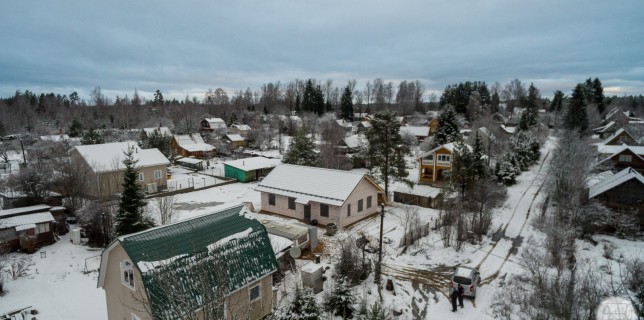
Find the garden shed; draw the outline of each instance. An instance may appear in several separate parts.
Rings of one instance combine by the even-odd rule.
[[[252,158],[247,158],[229,161],[224,162],[224,171],[225,177],[235,179],[240,182],[247,182],[256,180],[267,175],[274,167],[280,163],[280,160],[261,157],[250,157]]]

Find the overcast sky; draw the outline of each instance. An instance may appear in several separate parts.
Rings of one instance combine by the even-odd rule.
[[[221,87],[230,92],[248,87],[258,89],[263,83],[299,79],[333,79],[336,85],[344,85],[348,79],[356,79],[360,88],[369,80],[382,77],[385,81],[421,80],[429,91],[440,93],[447,84],[470,80],[506,84],[515,77],[528,84],[533,81],[546,97],[557,89],[570,92],[575,84],[589,77],[599,77],[608,95],[644,94],[644,1],[566,0],[521,1],[515,0],[385,1],[276,0],[272,1],[150,1],[146,0],[72,1],[64,0],[49,1],[0,0],[0,97],[12,96],[16,90],[68,94],[76,90],[86,100],[93,87],[99,86],[109,96],[132,94],[135,88],[148,97],[159,88],[166,97],[184,98],[187,94],[201,98],[207,89]]]

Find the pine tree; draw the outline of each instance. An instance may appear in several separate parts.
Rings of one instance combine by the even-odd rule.
[[[124,152],[125,156],[123,162],[125,169],[123,176],[123,187],[118,212],[115,219],[116,223],[115,232],[117,236],[130,234],[148,229],[154,225],[152,221],[144,217],[143,213],[143,209],[146,205],[143,191],[139,182],[139,173],[136,165],[139,161],[134,159],[134,149],[137,147],[133,147]]]
[[[605,110],[605,98],[601,81],[597,78],[595,78],[592,83],[593,91],[593,101],[597,106],[598,110],[600,114],[603,114]]]
[[[568,106],[568,110],[564,119],[564,125],[566,129],[573,130],[577,130],[578,132],[583,134],[587,129],[589,125],[588,117],[586,109],[587,104],[586,97],[586,89],[585,85],[581,84],[577,84],[573,92]]]
[[[325,106],[324,97],[321,87],[318,85],[314,85],[312,79],[309,79],[306,83],[302,105],[302,110],[304,111],[313,112],[319,115],[323,114],[325,110]]]
[[[309,166],[319,166],[320,162],[319,155],[315,151],[315,146],[312,138],[309,137],[309,133],[307,127],[303,126],[301,130],[294,136],[289,146],[289,149],[283,159],[284,163]]]
[[[404,144],[399,132],[400,127],[400,123],[396,120],[395,113],[391,111],[381,113],[376,113],[371,123],[371,127],[367,130],[366,135],[369,145],[367,152],[370,166],[378,168],[378,175],[385,185],[385,194],[388,198],[388,192],[389,180],[391,179],[409,182],[407,179],[408,173],[406,169],[404,156],[410,152],[408,146]]]
[[[238,118],[235,112],[232,112],[232,113],[229,120],[228,126],[232,126],[233,125],[238,124]]]
[[[297,285],[293,293],[294,295],[287,310],[280,318],[280,320],[319,320],[320,311],[310,288],[303,288]]]
[[[334,289],[329,295],[324,305],[325,309],[333,313],[334,315],[343,317],[345,319],[352,317],[353,311],[354,311],[353,304],[355,300],[350,288],[345,285],[344,281],[340,280],[340,281],[336,283]]]
[[[154,105],[159,106],[163,105],[164,103],[164,98],[160,90],[156,90],[155,94],[154,95]]]
[[[104,140],[102,136],[96,131],[92,128],[82,136],[81,142],[83,145],[87,145],[100,144],[104,143]]]
[[[500,111],[498,109],[500,103],[500,99],[499,94],[495,91],[492,96],[491,101],[491,109],[492,113]]]
[[[345,88],[341,97],[341,110],[340,117],[348,121],[354,121],[354,112],[352,98],[352,92],[350,86],[347,85]]]
[[[441,145],[445,144],[449,142],[453,142],[461,139],[461,137],[457,120],[455,114],[451,108],[447,108],[438,118],[437,132],[435,136],[434,141],[436,145]]]
[[[295,105],[295,109],[294,111],[299,114],[301,111],[301,99],[299,94],[297,94],[296,99]]]
[[[79,137],[82,133],[82,123],[75,118],[74,118],[68,130],[68,135],[71,137]]]

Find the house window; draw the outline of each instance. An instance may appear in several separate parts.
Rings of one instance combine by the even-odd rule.
[[[433,154],[429,154],[431,155],[427,155],[425,158],[425,160],[432,161],[433,161]]]
[[[125,261],[121,262],[121,279],[123,284],[131,288],[133,290],[135,286],[134,281],[134,275],[132,263],[128,261]]]
[[[619,162],[631,162],[632,160],[632,155],[619,155]]]
[[[154,178],[157,179],[161,179],[162,174],[161,171],[162,170],[155,170],[154,173]]]
[[[323,217],[328,217],[329,215],[329,206],[326,204],[320,204],[320,215]]]
[[[289,197],[288,200],[288,207],[290,210],[294,210],[296,209],[295,198]]]
[[[363,199],[360,199],[358,202],[358,212],[361,212],[363,209]]]
[[[39,223],[41,224],[37,224],[36,232],[39,233],[43,233],[48,232],[50,231],[49,224],[50,223]]]
[[[275,204],[275,195],[273,194],[268,194],[268,201],[269,205],[270,205],[274,206]]]
[[[439,154],[437,158],[439,160],[437,161],[444,162],[449,162],[450,160],[450,155],[447,155]]]
[[[140,320],[142,319],[133,313],[131,313],[131,320]]]
[[[250,302],[252,302],[261,298],[261,295],[260,284],[258,284],[250,288],[249,292]]]
[[[372,207],[372,196],[368,196],[367,199],[367,209]]]
[[[144,181],[144,173],[140,172],[139,175],[139,181]]]
[[[347,216],[351,216],[351,204],[348,204],[347,209]]]

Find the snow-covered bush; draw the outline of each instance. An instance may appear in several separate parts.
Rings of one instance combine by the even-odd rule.
[[[516,177],[520,176],[521,170],[518,161],[516,157],[513,153],[507,153],[496,163],[495,168],[494,174],[499,182],[501,182],[507,185],[512,185],[516,183]]]
[[[356,243],[352,238],[347,241],[341,241],[340,244],[341,247],[339,259],[335,266],[336,273],[339,277],[344,279],[353,285],[358,283],[368,271],[368,264],[364,263],[362,254],[360,253],[359,249],[356,245]]]
[[[279,318],[281,320],[320,320],[320,311],[312,291],[310,288],[302,288],[301,286],[297,285],[294,290],[294,295],[286,310]]]

